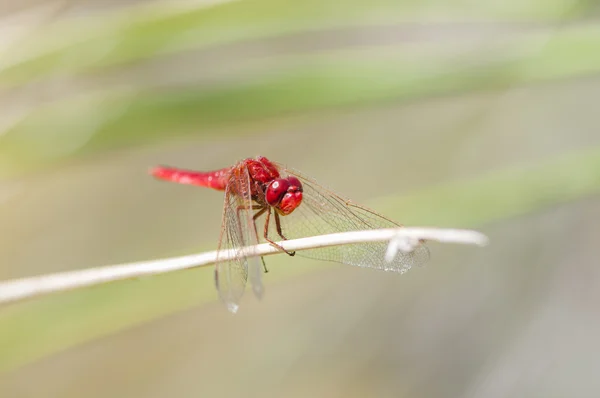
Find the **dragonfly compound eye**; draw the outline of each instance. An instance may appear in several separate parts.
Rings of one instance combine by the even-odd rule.
[[[289,176],[287,179],[288,187],[282,198],[277,206],[279,213],[283,215],[287,215],[293,212],[300,204],[302,202],[303,194],[302,184],[300,182],[297,178],[293,176]]]
[[[290,186],[290,182],[286,179],[276,179],[270,183],[266,189],[265,198],[268,204],[272,206],[277,206],[281,201]]]
[[[295,187],[295,190],[302,192],[303,190],[302,184],[301,183],[299,179],[293,176],[289,176],[287,179],[291,187]]]

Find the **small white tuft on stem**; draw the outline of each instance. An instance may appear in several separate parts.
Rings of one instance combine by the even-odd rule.
[[[0,282],[0,304],[14,302],[55,292],[65,291],[104,283],[198,267],[214,264],[217,258],[217,251],[171,258],[93,268]],[[391,262],[399,250],[406,252],[413,250],[421,240],[447,243],[470,244],[483,246],[488,244],[488,238],[480,232],[469,230],[429,228],[404,228],[356,231],[309,237],[278,242],[280,246],[289,251],[296,251],[355,243],[385,241],[390,241],[384,261]],[[278,249],[266,243],[245,248],[248,254],[263,256],[283,253]],[[227,259],[234,255],[233,250],[219,254],[219,259]]]
[[[403,236],[400,234],[391,238],[387,248],[385,256],[385,261],[390,264],[394,259],[399,251],[406,253],[412,252],[420,244],[419,239],[413,237],[409,237]]]

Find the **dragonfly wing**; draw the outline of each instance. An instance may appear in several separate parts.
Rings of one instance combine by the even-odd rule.
[[[242,166],[234,168],[225,192],[225,196],[221,235],[219,242],[219,253],[226,251],[232,252],[232,256],[222,259],[217,257],[215,280],[219,295],[231,312],[237,312],[249,275],[255,293],[259,297],[262,293],[261,269],[258,257],[247,256],[242,249],[248,245],[253,245],[257,243],[258,239],[252,216],[252,205],[249,174],[246,167]]]
[[[253,246],[259,244],[258,232],[254,218],[255,211],[251,195],[251,183],[250,174],[248,168],[244,165],[240,170],[240,174],[237,180],[238,190],[243,193],[237,197],[239,202],[238,209],[240,210],[238,216],[243,243],[240,247],[247,246]],[[248,273],[253,292],[257,298],[261,299],[264,292],[264,287],[262,281],[262,273],[263,271],[260,258],[256,256],[243,255],[244,259],[247,265]]]
[[[342,232],[386,228],[397,228],[401,225],[378,214],[373,210],[355,204],[322,186],[312,179],[305,176],[296,171],[280,166],[283,172],[297,177],[303,183],[303,197],[301,205],[288,216],[280,217],[283,236],[288,239]],[[429,260],[429,249],[423,244],[418,245],[415,250],[409,253],[399,252],[395,258],[389,263],[385,261],[385,255],[388,246],[388,242],[369,242],[300,251],[296,254],[306,257],[387,271],[403,273],[415,265],[422,265]],[[281,237],[270,236],[275,240]]]

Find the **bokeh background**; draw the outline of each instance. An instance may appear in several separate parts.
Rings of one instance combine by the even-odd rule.
[[[339,192],[408,225],[477,228],[489,235],[492,243],[487,249],[431,244],[430,264],[402,276],[284,256],[269,257],[265,299],[260,303],[248,293],[237,316],[231,316],[217,300],[210,267],[64,293],[0,308],[0,397],[308,397],[596,397],[600,395],[600,200],[600,7],[595,0],[419,1],[154,0],[150,1],[66,0],[1,0],[0,11],[0,280],[215,249],[220,226],[222,193],[156,182],[146,175],[149,165],[168,164],[204,170],[225,167],[244,157],[264,155],[298,169]]]

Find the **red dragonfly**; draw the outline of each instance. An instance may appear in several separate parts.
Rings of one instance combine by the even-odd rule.
[[[258,244],[261,236],[272,245],[290,255],[296,254],[287,251],[271,238],[276,235],[277,241],[347,231],[401,227],[401,225],[365,207],[357,205],[325,188],[312,179],[282,165],[261,156],[243,160],[231,167],[209,172],[203,172],[160,166],[151,169],[151,174],[160,179],[185,184],[195,185],[225,191],[221,230],[218,250],[233,250],[238,253],[230,260],[216,260],[215,280],[220,297],[231,312],[237,312],[246,283],[249,278],[255,295],[260,298],[263,292],[262,269],[258,257],[245,255],[241,249],[246,246]],[[415,265],[421,265],[429,259],[429,251],[423,243],[410,253],[399,253],[391,263],[384,262],[387,242],[372,242],[314,249],[298,252],[301,256],[387,271],[404,272]],[[256,223],[264,217],[264,224],[260,235]]]

